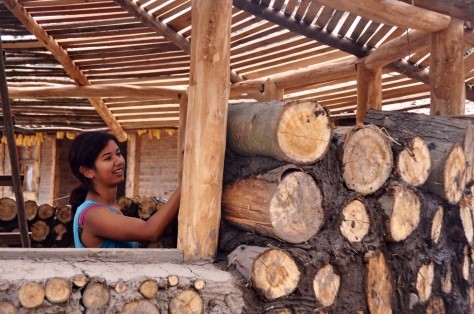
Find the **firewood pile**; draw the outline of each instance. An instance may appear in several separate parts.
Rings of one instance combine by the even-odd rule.
[[[468,313],[474,299],[473,202],[472,197],[473,127],[470,121],[420,114],[368,111],[364,125],[349,127],[331,127],[328,116],[318,103],[285,101],[255,104],[251,113],[244,106],[234,105],[229,113],[227,145],[222,202],[222,221],[218,257],[242,275],[254,311],[264,313],[447,313]],[[255,123],[269,111],[266,129],[259,129]],[[235,118],[239,123],[231,123]]]
[[[25,216],[27,221],[28,229],[30,232],[31,246],[35,248],[72,247],[73,245],[72,226],[73,216],[71,208],[67,205],[59,206],[53,206],[46,203],[40,204],[32,200],[27,200],[24,205],[25,209]],[[18,221],[18,210],[16,200],[8,197],[0,198],[0,232],[19,232]]]

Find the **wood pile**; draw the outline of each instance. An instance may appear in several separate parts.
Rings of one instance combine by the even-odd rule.
[[[258,143],[238,145],[249,126],[242,129],[238,136],[227,136],[229,141],[224,172],[224,185],[222,197],[222,218],[218,257],[239,272],[247,284],[247,293],[253,296],[253,311],[269,313],[458,313],[468,313],[474,298],[473,202],[472,169],[472,129],[470,124],[451,118],[404,114],[368,111],[365,125],[332,128],[330,137],[319,150],[326,152],[310,163],[307,159],[281,158],[276,154],[258,153],[254,150],[244,151],[242,147],[257,147]],[[296,138],[317,140],[320,129],[310,131],[295,126],[290,135]],[[326,121],[319,124],[322,134],[326,134],[329,123],[326,115]],[[285,121],[305,121],[295,109],[294,116]],[[272,128],[258,132],[268,135],[281,135]],[[270,113],[274,109],[267,103]],[[285,123],[274,119],[272,123]],[[241,147],[237,152],[231,147]]]
[[[71,208],[67,205],[59,206],[54,206],[47,204],[40,204],[28,199],[25,203],[25,214],[27,221],[28,229],[30,232],[31,246],[37,248],[72,247],[73,243],[72,226],[73,216]],[[0,232],[19,232],[17,213],[18,212],[16,200],[8,197],[0,198]]]

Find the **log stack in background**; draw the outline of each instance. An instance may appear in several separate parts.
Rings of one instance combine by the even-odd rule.
[[[253,139],[245,134],[255,126],[249,122],[239,122],[243,127],[236,133],[231,118],[246,114],[246,121],[257,121],[267,109],[273,116],[273,103],[267,103],[260,113],[240,112],[238,107],[229,115],[228,148],[224,172],[221,231],[218,258],[235,267],[247,284],[248,294],[255,296],[255,311],[277,313],[469,313],[473,299],[473,236],[472,180],[468,174],[472,159],[471,127],[457,119],[442,117],[429,117],[432,125],[424,126],[424,116],[417,114],[402,115],[404,120],[392,122],[391,127],[382,123],[399,114],[369,111],[366,124],[352,127],[336,127],[330,132],[328,115],[317,115],[321,120],[312,131],[298,125],[292,129],[291,136],[303,142],[318,138],[318,133],[332,135],[324,141],[317,141],[323,153],[311,163],[303,157],[297,160],[255,150],[261,143],[247,143]],[[305,121],[305,115],[297,110],[288,110],[294,117],[283,119],[273,119],[268,130],[260,129],[259,134],[278,136],[277,130],[285,130],[284,121]],[[274,107],[291,107],[291,102],[280,103]]]

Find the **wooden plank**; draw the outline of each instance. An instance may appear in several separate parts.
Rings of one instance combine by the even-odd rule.
[[[20,245],[20,247],[22,243],[21,238],[21,233],[19,232],[0,232],[0,245]],[[31,232],[29,232],[30,237],[31,236]]]
[[[353,13],[376,22],[406,28],[412,28],[430,32],[435,32],[447,28],[450,22],[450,17],[448,16],[424,9],[415,7],[397,0],[387,0],[383,1],[375,0],[360,0],[356,1],[336,0],[317,0],[321,3],[335,9],[352,12]]]
[[[332,16],[335,10],[330,7],[326,6],[325,6],[319,15],[315,22],[321,29],[324,29],[327,23],[328,23]]]
[[[229,94],[230,38],[230,32],[232,1],[228,0],[217,1],[211,0],[192,0],[192,25],[193,33],[192,38],[190,82],[188,98],[187,131],[185,137],[185,157],[183,164],[182,194],[178,222],[178,248],[183,250],[185,261],[200,261],[214,258],[217,250],[220,220],[220,204],[222,189],[222,179],[226,138],[227,107]],[[196,167],[197,163],[203,167]]]
[[[437,12],[468,21],[474,22],[474,6],[472,0],[404,0],[408,3],[422,8]]]
[[[295,14],[295,19],[299,21],[303,19],[308,8],[308,7],[312,1],[310,0],[302,0],[299,5]]]
[[[327,25],[326,30],[329,32],[333,32],[337,26],[341,21],[342,16],[346,13],[344,11],[336,10],[333,15],[331,19]]]
[[[78,250],[73,248],[50,248],[46,249],[36,248],[23,249],[5,248],[0,248],[0,256],[5,260],[15,259],[22,260],[43,261],[66,260],[79,262],[84,261],[89,261],[111,263],[133,263],[146,264],[151,263],[155,264],[160,263],[183,263],[183,251],[176,249],[113,249],[87,248]]]
[[[459,70],[464,68],[464,60],[463,56],[464,50],[463,31],[465,23],[461,20],[454,19],[450,25],[446,30],[431,34],[431,47],[430,66],[429,81],[430,79],[431,95],[430,114],[437,115],[463,115],[465,110],[465,93],[464,72]]]
[[[50,178],[49,181],[51,185],[49,191],[49,199],[48,203],[54,206],[57,205],[54,200],[58,197],[60,180],[59,161],[59,156],[57,147],[58,145],[58,141],[55,137],[51,137],[51,162],[49,174]]]
[[[320,3],[313,1],[312,1],[303,19],[305,23],[312,24],[317,15],[320,10],[322,6]]]
[[[0,176],[0,186],[13,186],[13,182],[12,175],[7,175],[3,174],[1,175]],[[20,174],[20,179],[23,184],[24,178],[24,174]]]

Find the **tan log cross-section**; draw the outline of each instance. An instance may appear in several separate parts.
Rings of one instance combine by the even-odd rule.
[[[36,37],[52,54],[63,67],[66,72],[78,85],[83,86],[92,85],[87,78],[68,55],[67,51],[62,48],[33,18],[17,0],[5,0],[3,2],[8,9],[18,18],[29,32],[36,36]],[[127,139],[127,135],[101,98],[87,98],[110,129],[113,134],[115,134],[120,141],[124,141]]]

